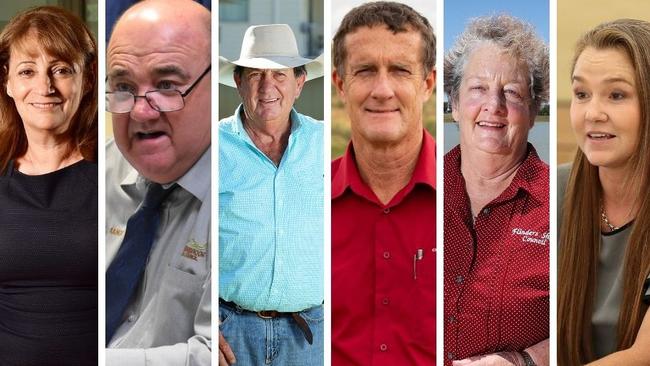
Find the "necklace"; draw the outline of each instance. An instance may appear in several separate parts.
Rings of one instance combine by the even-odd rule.
[[[601,219],[604,224],[608,227],[610,232],[612,232],[619,229],[619,227],[612,225],[609,221],[607,217],[605,211],[604,206],[601,202]]]

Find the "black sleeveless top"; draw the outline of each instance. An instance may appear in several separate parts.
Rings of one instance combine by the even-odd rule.
[[[96,365],[98,340],[97,319],[97,291],[98,219],[97,164],[83,160],[49,174],[30,176],[20,173],[11,165],[0,178],[0,365]]]

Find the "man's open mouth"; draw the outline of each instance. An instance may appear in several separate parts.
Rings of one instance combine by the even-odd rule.
[[[165,133],[161,131],[153,131],[151,132],[137,132],[136,135],[139,139],[154,139],[159,137],[165,135]]]

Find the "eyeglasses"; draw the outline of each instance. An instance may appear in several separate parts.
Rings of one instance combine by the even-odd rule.
[[[127,113],[131,112],[135,104],[137,98],[144,98],[153,109],[160,112],[171,112],[183,109],[185,105],[184,100],[211,69],[211,64],[205,70],[188,89],[184,92],[174,89],[157,89],[145,92],[144,95],[135,95],[129,91],[122,91],[106,92],[106,111],[113,113]]]

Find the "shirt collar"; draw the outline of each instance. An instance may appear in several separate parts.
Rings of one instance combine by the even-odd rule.
[[[548,198],[548,166],[539,157],[533,145],[528,142],[526,157],[518,169],[510,185],[491,203],[502,202],[514,198],[521,189],[528,194],[535,200],[541,203],[545,202]],[[461,157],[460,144],[446,154],[445,159],[445,187],[457,187],[465,193],[465,181],[460,169],[461,161]],[[455,203],[462,206],[465,203],[458,200]],[[540,180],[546,180],[547,184],[540,184]]]
[[[335,174],[332,178],[332,199],[338,198],[349,188],[357,195],[363,196],[372,201],[378,201],[374,193],[361,178],[360,174],[357,168],[352,142],[350,142],[344,154],[338,161],[339,166]],[[435,140],[427,131],[423,129],[423,138],[420,153],[412,176],[409,182],[400,192],[405,191],[410,192],[416,184],[422,184],[427,185],[435,190],[436,186],[436,153]],[[400,195],[399,192],[396,197]]]
[[[164,186],[170,186],[175,183],[191,194],[202,202],[205,198],[209,199],[210,191],[211,149],[209,146],[195,164],[182,176],[176,181]],[[148,186],[149,182],[146,178],[138,173],[134,168],[132,168],[120,184],[123,190],[127,191],[133,188],[139,191],[144,192]]]
[[[519,168],[509,188],[515,189],[510,193],[514,196],[519,188],[526,191],[532,198],[541,203],[547,201],[549,193],[548,188],[548,182],[549,178],[548,171],[548,166],[541,160],[532,144],[528,143],[527,145],[528,151],[525,159]],[[540,184],[540,180],[547,180],[546,184]]]

